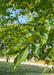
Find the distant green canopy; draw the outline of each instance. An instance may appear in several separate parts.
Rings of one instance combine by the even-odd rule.
[[[6,56],[8,60],[11,57],[16,55],[16,57],[14,61],[14,65],[15,67],[21,63],[23,61],[27,59],[25,58],[29,59],[30,59],[30,58],[29,54],[33,55],[31,57],[34,55],[36,56],[38,53],[38,59],[44,59],[48,57],[51,59],[49,65],[54,59],[54,18],[53,20],[54,16],[54,0],[0,0],[0,55],[2,56]],[[24,23],[20,22],[20,20],[19,16],[27,16],[26,23]]]

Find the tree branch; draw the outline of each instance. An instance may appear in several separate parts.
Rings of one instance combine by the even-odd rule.
[[[20,24],[21,26],[18,15],[16,12],[16,7],[15,9],[15,14],[17,18],[19,24],[19,28],[20,28]]]

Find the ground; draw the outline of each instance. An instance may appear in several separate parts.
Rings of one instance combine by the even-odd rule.
[[[16,69],[15,71],[14,68],[13,63],[8,62],[0,61],[0,75],[42,75],[42,71],[43,71],[45,67],[43,67],[36,65],[23,64],[20,64]],[[45,73],[47,75],[49,74],[52,75],[52,72],[49,73],[49,67]]]

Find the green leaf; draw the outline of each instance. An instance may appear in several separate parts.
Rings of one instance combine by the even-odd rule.
[[[44,35],[40,35],[40,40],[42,45],[46,44],[48,38],[48,34],[44,33],[42,34]]]
[[[40,19],[39,22],[40,23],[46,22],[45,21],[46,19],[44,17]]]
[[[18,66],[22,61],[26,60],[27,57],[29,52],[28,53],[28,48],[26,47],[24,48],[23,48],[21,52],[19,52],[21,53],[17,55],[14,61],[14,67],[15,69],[17,65]]]
[[[39,52],[40,44],[38,43],[36,43],[36,50],[35,48],[34,53],[36,56]]]

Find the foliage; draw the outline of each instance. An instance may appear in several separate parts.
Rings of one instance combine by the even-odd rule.
[[[36,55],[38,54],[40,59],[43,58],[45,59],[45,57],[49,57],[50,56],[52,58],[54,58],[54,47],[53,49],[54,43],[54,24],[53,22],[54,18],[53,20],[54,14],[54,5],[53,0],[23,0],[25,1],[21,0],[7,0],[9,1],[4,0],[0,0],[0,40],[2,44],[0,46],[1,49],[0,54],[2,54],[2,55],[7,57],[7,59],[11,57],[12,56],[16,55],[16,57],[14,63],[15,66],[19,65],[20,63],[26,59],[29,53],[35,54]],[[21,16],[27,16],[29,21],[25,20],[28,22],[24,23],[20,22],[19,17],[19,16],[23,15]],[[52,56],[51,49],[53,53],[53,54]]]

